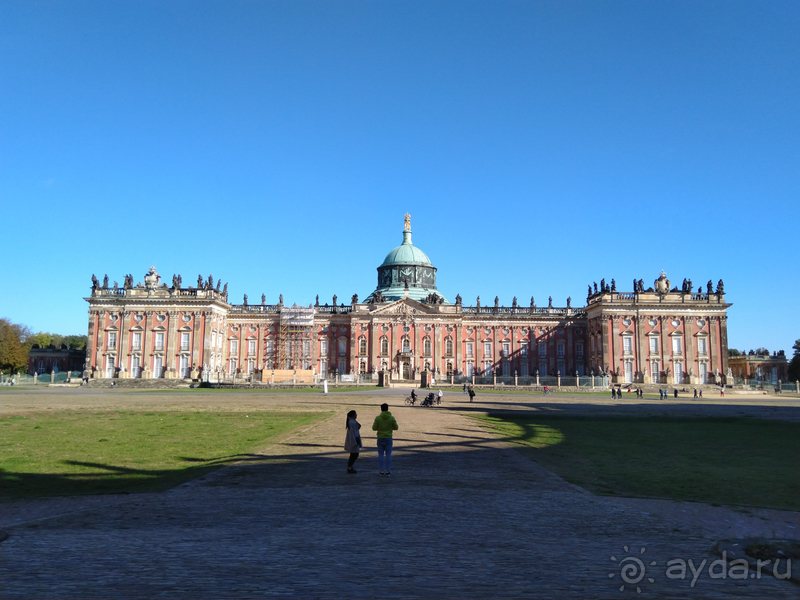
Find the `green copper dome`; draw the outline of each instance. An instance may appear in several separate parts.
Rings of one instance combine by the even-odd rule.
[[[414,246],[411,240],[411,230],[403,231],[403,243],[389,252],[380,267],[399,265],[411,265],[432,266],[432,263],[424,252],[418,248]]]
[[[449,304],[436,287],[436,274],[437,270],[423,251],[413,245],[411,239],[410,216],[406,215],[402,244],[389,252],[381,265],[377,268],[378,274],[378,286],[368,298],[366,302],[390,302],[407,297],[422,302],[441,304]]]

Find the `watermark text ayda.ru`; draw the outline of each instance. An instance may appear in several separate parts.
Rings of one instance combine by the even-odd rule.
[[[762,574],[772,576],[778,579],[789,579],[791,575],[792,559],[760,560],[753,560],[754,565],[743,558],[728,560],[727,552],[723,551],[722,558],[710,561],[706,558],[699,561],[679,558],[668,560],[660,569],[658,562],[653,559],[645,564],[645,547],[640,548],[638,557],[628,555],[628,546],[623,546],[625,554],[618,560],[616,556],[610,556],[611,560],[618,563],[619,572],[609,573],[609,578],[620,577],[622,584],[619,589],[623,592],[626,587],[634,587],[638,593],[648,583],[655,583],[655,578],[663,574],[668,580],[690,580],[690,586],[694,587],[700,577],[704,576],[713,579],[756,580],[761,579]]]

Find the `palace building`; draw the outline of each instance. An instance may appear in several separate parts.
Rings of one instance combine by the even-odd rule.
[[[460,295],[449,301],[436,287],[437,270],[424,252],[412,243],[410,217],[406,214],[402,243],[388,253],[378,268],[377,287],[361,302],[356,293],[346,305],[334,296],[331,303],[285,306],[281,295],[278,304],[250,304],[246,294],[242,304],[230,304],[226,284],[199,276],[196,286],[184,286],[180,275],[173,276],[171,286],[163,282],[153,266],[136,286],[131,275],[125,275],[123,287],[93,278],[89,307],[87,365],[94,378],[145,378],[237,380],[269,381],[274,371],[304,371],[316,375],[390,372],[393,379],[415,379],[422,370],[446,378],[517,377],[529,385],[535,376],[584,377],[590,375],[609,375],[612,382],[682,384],[722,383],[728,374],[727,309],[722,280],[714,290],[710,280],[705,291],[694,291],[690,280],[674,288],[663,272],[649,289],[638,279],[630,292],[617,292],[615,280],[590,286],[584,307],[563,306],[522,304],[515,297],[509,307],[498,303],[465,305]]]

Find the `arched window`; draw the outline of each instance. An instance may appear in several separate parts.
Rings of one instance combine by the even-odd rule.
[[[453,366],[452,361],[447,361],[446,364],[446,373],[447,377],[451,377],[453,374]]]
[[[365,336],[361,336],[359,340],[359,354],[363,356],[367,354],[367,341]]]
[[[367,362],[363,360],[361,361],[360,362],[360,373],[362,374],[366,374],[367,372]]]
[[[445,354],[448,358],[453,356],[453,343],[452,338],[448,337],[445,342]]]
[[[409,352],[410,350],[410,341],[408,337],[404,337],[402,341],[402,346],[403,352]]]
[[[380,345],[381,349],[381,355],[384,356],[388,356],[389,352],[389,345],[387,337],[383,336],[381,339]]]
[[[423,341],[423,351],[424,355],[429,356],[431,353],[431,341],[429,337],[425,337]]]

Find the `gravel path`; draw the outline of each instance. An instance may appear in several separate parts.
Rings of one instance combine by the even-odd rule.
[[[773,418],[797,419],[797,401],[673,405],[625,400],[617,404],[584,397],[553,397],[546,406],[527,396],[482,395],[471,405],[457,395],[446,395],[444,408],[397,407],[405,390],[377,397],[364,394],[296,395],[212,394],[10,394],[3,397],[4,413],[108,406],[228,409],[278,408],[337,411],[335,416],[307,427],[239,463],[163,493],[49,499],[3,504],[0,516],[11,537],[1,544],[0,578],[3,598],[178,598],[261,597],[296,598],[621,598],[642,591],[642,596],[686,598],[707,597],[798,598],[798,586],[766,575],[748,580],[710,578],[707,565],[717,558],[712,547],[727,532],[761,534],[797,528],[797,512],[736,510],[695,504],[597,497],[569,484],[491,436],[464,415],[476,410],[637,411],[767,415]],[[381,401],[388,401],[399,423],[392,478],[379,478],[371,424]],[[344,413],[355,407],[369,446],[356,464],[358,475],[345,475]],[[708,561],[692,587],[691,570],[683,580],[666,577],[667,560]],[[635,555],[643,560],[648,573],[637,583],[624,583],[619,562]]]

